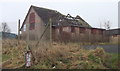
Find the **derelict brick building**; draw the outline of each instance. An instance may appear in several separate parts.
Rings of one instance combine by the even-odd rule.
[[[27,39],[27,35],[29,34],[29,38],[32,40],[38,40],[42,34],[45,29],[47,25],[47,24],[51,23],[49,21],[50,17],[52,21],[52,37],[53,41],[57,41],[72,42],[70,41],[77,42],[100,42],[107,41],[103,39],[107,39],[106,38],[104,34],[105,29],[96,28],[92,28],[89,24],[78,15],[76,17],[72,17],[70,14],[66,15],[64,15],[59,12],[55,10],[52,10],[44,8],[33,6],[31,6],[26,16],[21,28],[21,33],[22,31],[21,35],[22,39]],[[49,40],[50,38],[50,28],[48,28],[46,32],[42,38],[44,40]]]

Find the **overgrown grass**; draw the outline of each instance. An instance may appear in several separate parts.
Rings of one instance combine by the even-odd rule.
[[[31,67],[31,68],[38,69],[53,69],[54,66],[56,70],[57,69],[107,69],[120,68],[119,62],[117,54],[111,54],[107,53],[101,48],[97,48],[94,50],[86,50],[82,48],[81,47],[82,44],[80,43],[70,43],[64,44],[66,43],[61,43],[53,42],[51,48],[49,43],[40,43],[38,47],[34,47],[34,42],[31,41],[31,46],[32,44],[34,48],[32,48],[33,55],[35,58]],[[4,45],[3,48],[3,61],[5,61],[13,57],[11,68],[13,68],[13,67],[24,63],[24,54],[26,50],[26,43],[24,41],[20,41],[20,43],[21,44],[17,45],[17,40],[4,40],[6,41],[2,44]],[[6,68],[8,67],[7,65]]]
[[[25,45],[24,41],[19,41],[22,43],[18,45],[17,42],[17,40],[13,39],[5,39],[7,40],[3,40],[2,43],[2,62],[4,62],[3,67],[4,68],[13,68],[18,66],[22,64],[23,64],[24,60],[24,53],[25,49],[24,51]],[[6,64],[8,62],[11,64]]]
[[[47,64],[50,64],[45,67],[50,68],[52,68],[52,64],[54,64],[58,70],[59,68],[61,69],[107,69],[118,68],[117,65],[114,64],[114,61],[115,63],[117,59],[115,54],[113,58],[112,58],[111,54],[106,53],[102,48],[97,48],[94,50],[86,50],[80,47],[81,46],[77,44],[73,44],[72,42],[72,44],[56,43],[52,48],[48,48],[47,51],[43,49],[36,49],[39,50],[35,52],[37,52],[36,58],[39,58],[39,54],[41,58],[40,59],[41,61],[44,60],[48,60],[48,63],[50,60],[50,63]],[[37,65],[39,66],[40,63],[41,65],[41,62],[39,61],[37,62],[40,62],[36,65],[35,65],[35,68],[40,68],[38,67],[36,67]],[[47,53],[47,54],[45,53],[46,51]],[[44,64],[46,64],[45,62]]]
[[[107,61],[106,59],[107,62],[105,62],[109,64],[106,64],[110,66],[110,67],[114,69],[119,68],[120,68],[119,65],[120,67],[119,61],[120,63],[120,58],[119,60],[120,54],[115,53],[117,54],[113,53],[110,54],[109,52],[110,57]]]
[[[3,53],[2,58],[2,62],[6,61],[6,60],[10,59],[10,56],[8,55],[4,55]]]

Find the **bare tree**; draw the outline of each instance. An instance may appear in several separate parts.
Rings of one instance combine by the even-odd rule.
[[[108,30],[110,29],[110,21],[108,21],[104,23],[105,29]]]
[[[11,31],[9,27],[6,22],[3,22],[2,25],[2,32],[6,32],[10,33]]]

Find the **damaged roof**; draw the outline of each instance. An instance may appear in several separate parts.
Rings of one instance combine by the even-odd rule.
[[[49,23],[48,22],[51,17],[52,20],[56,20],[59,19],[60,16],[65,16],[55,10],[52,10],[40,7],[32,6],[33,8],[42,19],[45,23]]]
[[[69,14],[66,16],[55,10],[48,9],[40,7],[38,7],[31,5],[30,10],[29,8],[29,12],[32,7],[34,10],[35,10],[39,17],[42,17],[40,18],[44,21],[43,22],[47,23],[45,24],[49,23],[49,20],[51,17],[52,21],[52,26],[74,26],[83,27],[92,28],[90,25],[79,16],[78,15],[75,17],[73,17]],[[24,20],[23,24],[21,28],[23,27],[25,20]]]

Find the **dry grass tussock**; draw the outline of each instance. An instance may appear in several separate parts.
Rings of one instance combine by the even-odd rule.
[[[24,56],[26,44],[24,40],[23,42],[21,39],[19,46],[17,40],[15,39],[5,39],[7,40],[2,40],[2,67],[5,68],[16,68],[18,66],[19,68],[19,66],[24,64]]]

